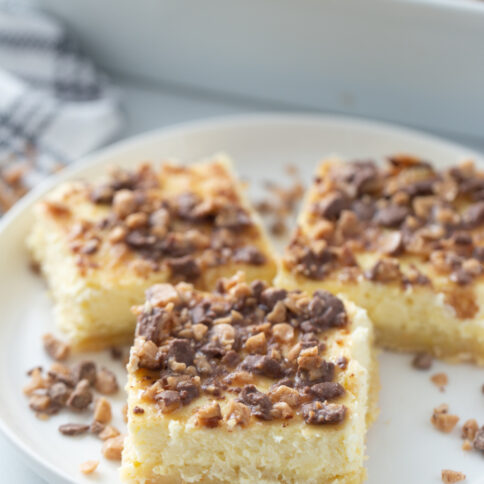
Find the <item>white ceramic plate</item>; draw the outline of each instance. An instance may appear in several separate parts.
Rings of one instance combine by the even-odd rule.
[[[282,167],[289,163],[297,164],[308,181],[318,160],[331,152],[350,157],[378,157],[397,152],[410,152],[424,157],[439,165],[447,165],[469,155],[482,164],[478,155],[462,147],[404,129],[365,121],[334,117],[262,115],[240,117],[188,124],[147,134],[115,145],[68,169],[28,195],[0,221],[0,389],[0,425],[3,431],[20,450],[30,465],[49,482],[90,482],[105,483],[118,481],[116,465],[102,459],[96,477],[82,477],[77,468],[84,460],[100,458],[100,442],[92,436],[74,438],[64,437],[57,432],[58,424],[76,420],[70,414],[62,413],[46,422],[37,420],[29,408],[21,390],[26,381],[25,370],[37,365],[49,363],[41,348],[40,335],[52,328],[51,304],[42,281],[30,271],[24,241],[32,221],[31,206],[50,187],[65,179],[97,176],[109,164],[133,165],[143,160],[157,161],[167,157],[176,157],[186,162],[221,151],[231,155],[241,176],[254,182],[250,188],[256,192],[261,180],[284,180]],[[484,457],[476,452],[463,452],[458,428],[448,435],[437,432],[428,421],[435,405],[445,402],[463,421],[472,417],[484,425],[484,396],[481,391],[484,375],[482,370],[468,365],[451,366],[436,362],[431,372],[418,372],[410,367],[411,356],[386,353],[380,355],[382,388],[380,400],[381,412],[379,419],[370,431],[368,442],[368,483],[375,484],[439,483],[441,468],[448,468],[465,472],[471,484],[484,484]],[[445,371],[449,376],[449,385],[443,394],[429,381],[430,373]],[[122,427],[121,411],[123,395],[121,391],[115,402],[115,425]],[[124,373],[120,363],[108,362],[110,367],[117,367],[120,378]],[[94,358],[100,362],[110,359],[106,354],[98,354]]]

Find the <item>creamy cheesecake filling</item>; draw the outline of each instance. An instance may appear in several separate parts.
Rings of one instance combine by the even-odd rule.
[[[239,277],[219,283],[213,294],[202,293],[187,285],[158,285],[148,291],[146,304],[138,309],[137,337],[130,357],[128,391],[128,438],[123,458],[122,475],[127,482],[270,482],[359,483],[363,479],[364,444],[367,422],[374,417],[374,367],[371,325],[364,311],[325,292],[310,297],[299,291],[284,291],[259,282],[248,284]]]
[[[430,352],[439,357],[484,362],[483,271],[484,265],[484,174],[468,162],[446,170],[438,171],[425,161],[406,156],[390,157],[384,167],[371,161],[343,162],[339,160],[330,160],[320,165],[313,186],[308,192],[296,231],[287,249],[277,281],[280,286],[290,288],[298,287],[310,291],[323,288],[335,293],[341,293],[366,309],[375,325],[377,341],[390,348]]]
[[[191,281],[199,288],[212,289],[219,277],[230,276],[242,268],[250,279],[273,280],[276,270],[269,243],[258,218],[246,200],[226,158],[220,158],[186,167],[167,163],[156,169],[146,164],[131,171],[115,169],[105,181],[92,183],[72,182],[61,185],[36,206],[36,220],[27,242],[33,258],[38,263],[49,284],[56,304],[55,315],[59,326],[77,347],[101,348],[117,342],[128,342],[134,331],[135,319],[129,308],[142,302],[147,288],[158,282]]]

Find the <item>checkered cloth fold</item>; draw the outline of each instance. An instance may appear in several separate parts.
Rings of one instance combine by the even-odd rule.
[[[16,2],[0,2],[0,213],[4,212],[20,196],[46,176],[113,138],[120,128],[122,121],[117,92],[81,51],[76,43],[59,23],[50,17]]]

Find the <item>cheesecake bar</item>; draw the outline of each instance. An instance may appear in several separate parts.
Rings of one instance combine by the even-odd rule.
[[[144,302],[144,291],[154,283],[187,281],[202,289],[212,289],[219,278],[235,274],[239,269],[246,272],[248,280],[260,279],[271,281],[276,271],[271,248],[257,217],[243,194],[242,186],[232,173],[230,162],[223,155],[207,161],[185,166],[166,162],[158,168],[145,163],[134,170],[113,169],[107,178],[93,183],[79,181],[63,183],[36,205],[34,223],[27,243],[34,260],[40,267],[49,285],[55,304],[55,317],[58,325],[76,347],[94,349],[132,341],[136,320],[129,308]]]
[[[357,484],[364,480],[365,436],[368,424],[374,416],[375,363],[372,357],[372,327],[365,311],[324,291],[318,291],[311,296],[297,290],[293,291],[271,287],[261,281],[245,282],[241,274],[229,279],[221,280],[213,293],[200,292],[188,284],[158,284],[148,290],[146,303],[137,309],[138,320],[135,340],[128,366],[128,432],[123,453],[121,476],[126,483],[286,483]]]
[[[279,286],[290,288],[297,287],[310,292],[322,289],[341,294],[367,310],[374,324],[377,342],[392,349],[425,352],[444,359],[484,363],[484,283],[483,276],[484,250],[484,172],[480,171],[469,161],[448,169],[437,170],[429,163],[413,157],[401,155],[388,158],[384,165],[368,161],[345,162],[335,158],[320,164],[313,184],[307,195],[297,228],[285,254],[281,271],[277,279]]]

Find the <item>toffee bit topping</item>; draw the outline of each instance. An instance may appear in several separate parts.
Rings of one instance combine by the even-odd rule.
[[[321,402],[317,401],[312,403],[306,404],[302,406],[303,417],[307,424],[331,424],[338,423],[344,420],[347,410],[344,405]]]
[[[394,281],[400,281],[402,276],[400,269],[399,263],[394,259],[386,258],[378,261],[370,270],[365,273],[365,277],[370,280],[378,282],[386,283]]]
[[[174,276],[181,276],[186,279],[189,280],[195,279],[201,274],[201,270],[196,260],[192,256],[186,255],[181,257],[175,258],[169,258],[166,262],[168,266],[171,270]]]
[[[96,254],[107,251],[113,254],[122,254],[119,259],[135,255],[128,265],[142,278],[154,271],[166,270],[170,272],[174,282],[185,280],[196,281],[205,269],[232,262],[251,265],[261,265],[267,262],[266,255],[253,244],[260,234],[243,203],[231,176],[219,162],[206,165],[205,171],[190,167],[176,167],[167,163],[156,170],[147,165],[143,165],[133,171],[115,170],[107,181],[99,184],[85,184],[85,197],[93,203],[103,207],[104,218],[93,224],[84,223],[74,233],[71,250],[81,256],[79,263],[84,270],[96,269]],[[174,178],[174,185],[180,186],[178,194],[165,189],[165,181]]]
[[[309,392],[320,400],[322,401],[331,400],[339,397],[345,394],[345,390],[343,386],[336,382],[322,382],[309,387]]]
[[[452,287],[466,287],[484,273],[484,249],[482,245],[484,229],[484,172],[476,170],[472,162],[442,171],[435,170],[429,163],[416,160],[411,163],[396,161],[392,156],[385,167],[379,167],[371,161],[323,164],[313,188],[303,224],[297,228],[284,258],[284,264],[287,269],[312,279],[320,280],[333,275],[337,270],[341,278],[352,267],[354,281],[362,274],[369,279],[382,283],[396,282],[405,286],[431,283],[425,273],[437,273],[447,278]],[[398,257],[407,255],[419,259],[425,272],[421,273],[415,269],[400,268]],[[373,253],[377,258],[372,267],[361,268],[358,263],[358,253]]]
[[[383,227],[390,228],[395,228],[400,226],[405,219],[409,213],[409,209],[406,207],[398,205],[388,205],[388,206],[378,211],[375,218],[375,222]]]
[[[277,360],[266,355],[262,356],[258,355],[249,355],[243,360],[241,367],[242,369],[253,373],[259,375],[265,376],[271,378],[277,378],[281,377],[284,373],[283,369],[280,364]]]
[[[150,340],[147,340],[142,342],[140,346],[136,348],[136,353],[139,359],[139,365],[145,368],[153,370],[160,369],[163,363],[161,356],[162,356],[158,351],[158,346]]]
[[[236,394],[237,405],[231,403],[229,416],[217,417],[217,422],[225,420],[229,426],[243,425],[247,424],[247,413],[261,420],[285,419],[303,415],[302,406],[310,401],[319,401],[326,404],[345,395],[345,388],[334,379],[346,369],[348,360],[342,355],[336,364],[325,359],[326,346],[324,333],[344,327],[348,324],[348,317],[342,301],[325,291],[316,291],[311,297],[301,292],[268,287],[265,282],[255,281],[248,286],[238,274],[235,278],[219,281],[216,292],[209,294],[196,291],[189,284],[181,283],[176,286],[158,285],[147,291],[147,304],[134,310],[138,314],[137,337],[131,354],[130,371],[140,372],[144,385],[142,399],[156,403],[162,413],[174,412],[203,396],[210,398],[209,408],[215,412],[217,400],[222,399],[227,391]],[[326,406],[319,413],[329,422],[335,422],[347,413],[338,407]],[[256,385],[261,378],[273,380],[269,392],[261,391]],[[199,425],[210,426],[210,420],[204,421],[203,412],[197,417]],[[322,420],[321,416],[304,418],[308,424]]]
[[[251,412],[249,408],[244,404],[235,400],[231,400],[228,405],[227,412],[225,417],[229,425],[230,426],[234,427],[238,425],[242,427],[246,426],[250,420]]]
[[[175,410],[181,406],[181,397],[179,393],[175,391],[171,390],[167,390],[156,394],[154,398],[160,407],[163,413],[169,413]]]
[[[265,394],[257,390],[257,388],[253,385],[246,385],[242,390],[239,397],[239,401],[249,407],[251,410],[252,415],[262,420],[271,420],[272,418],[271,412],[272,408],[272,403],[269,397]]]
[[[343,193],[337,192],[336,193],[332,193],[319,202],[313,207],[313,211],[319,215],[330,220],[337,220],[344,210],[349,207],[349,201]]]
[[[233,261],[238,262],[245,263],[253,265],[262,265],[266,262],[266,258],[263,253],[259,252],[261,251],[255,247],[251,246],[247,246],[236,249],[233,256]]]
[[[136,415],[141,415],[145,413],[144,409],[138,406],[135,406],[133,409],[133,413]]]
[[[198,425],[203,426],[210,428],[217,427],[222,419],[222,415],[220,406],[217,402],[213,402],[202,407],[197,411],[196,416]]]

